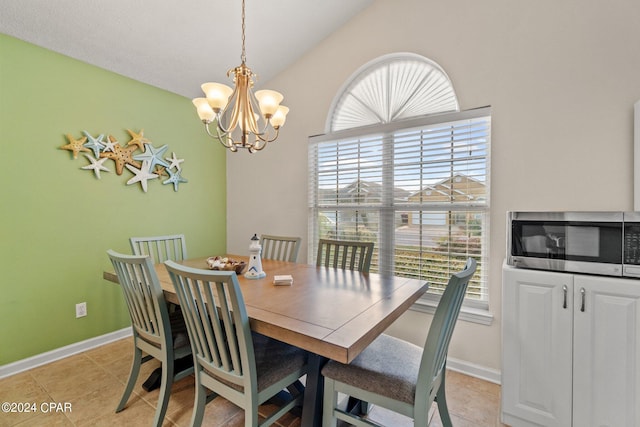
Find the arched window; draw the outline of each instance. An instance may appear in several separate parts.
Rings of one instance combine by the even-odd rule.
[[[343,87],[335,98],[328,117],[326,132],[333,132],[368,125],[388,123],[412,117],[443,112],[459,111],[458,102],[450,79],[438,64],[422,56],[410,53],[400,53],[383,56],[367,64],[356,72]]]
[[[309,151],[310,190],[309,201],[309,255],[313,256],[319,237],[376,242],[371,270],[429,280],[431,298],[438,298],[452,273],[460,270],[469,256],[478,261],[478,271],[468,289],[466,304],[487,308],[487,271],[489,199],[490,107],[460,111],[453,85],[444,70],[434,62],[416,54],[400,53],[381,57],[370,62],[355,72],[336,95],[327,118],[325,135],[311,137]]]

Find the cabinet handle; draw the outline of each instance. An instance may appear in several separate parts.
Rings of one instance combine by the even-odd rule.
[[[567,309],[567,299],[568,289],[566,285],[564,285],[563,288],[563,309]]]
[[[583,312],[585,311],[585,306],[586,292],[584,288],[581,288],[580,293],[581,291],[581,306],[580,311]]]

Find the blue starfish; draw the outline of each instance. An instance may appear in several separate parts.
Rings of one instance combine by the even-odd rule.
[[[170,166],[162,157],[169,146],[165,145],[156,149],[151,144],[147,143],[145,146],[145,152],[141,154],[134,156],[134,160],[145,161],[149,161],[149,170],[153,170],[156,165],[160,165],[166,167]]]
[[[85,135],[89,141],[82,145],[92,150],[95,158],[98,158],[101,151],[104,149],[105,145],[102,140],[104,138],[104,134],[100,134],[97,138],[92,137],[87,131],[83,131],[84,135]]]
[[[179,183],[186,183],[189,181],[181,176],[181,171],[177,170],[179,171],[173,172],[170,168],[165,170],[169,172],[170,176],[171,177],[164,181],[163,180],[163,184],[166,184],[173,183],[174,187],[174,191],[178,191],[178,187]]]

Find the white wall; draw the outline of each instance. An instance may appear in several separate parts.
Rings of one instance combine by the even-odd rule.
[[[228,154],[228,252],[246,254],[252,233],[299,235],[304,237],[300,260],[307,259],[307,136],[322,133],[330,104],[343,83],[360,66],[381,55],[402,51],[417,53],[436,61],[450,76],[463,110],[490,104],[493,108],[491,196],[490,308],[496,319],[490,327],[459,321],[449,356],[493,369],[500,369],[501,266],[505,251],[505,213],[509,210],[629,210],[633,208],[633,105],[640,97],[640,3],[636,0],[597,1],[593,0],[536,1],[478,0],[379,0],[275,79],[263,86],[282,91],[291,112],[279,140],[259,154]],[[430,317],[417,312],[408,312],[394,327],[392,332],[419,343],[425,338]],[[260,64],[251,64],[259,74]]]

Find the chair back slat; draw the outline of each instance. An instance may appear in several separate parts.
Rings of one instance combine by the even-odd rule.
[[[321,239],[319,239],[318,246],[316,265],[321,266],[361,271],[362,272],[369,272],[370,268],[374,245],[374,242],[367,242]]]
[[[230,382],[243,386],[250,384],[251,374],[255,380],[255,372],[247,367],[255,366],[254,353],[248,317],[243,298],[235,272],[203,270],[187,267],[168,260],[165,264],[176,289],[177,294],[192,342],[192,350],[196,356],[199,364],[211,374]]]
[[[108,254],[118,277],[132,322],[132,326],[141,338],[158,346],[165,341],[164,334],[170,332],[170,325],[168,313],[162,290],[150,258],[146,256],[135,256],[119,254],[109,249]]]
[[[477,265],[475,259],[469,258],[463,270],[451,276],[434,314],[427,337],[421,362],[416,399],[420,396],[428,396],[437,392],[438,386],[444,373],[449,345],[461,307],[468,284],[476,270]]]
[[[187,258],[186,241],[184,234],[178,234],[176,235],[157,236],[147,237],[131,237],[130,242],[132,250],[135,255],[150,255],[153,264],[161,263],[167,260],[181,261]]]
[[[186,296],[185,303],[193,305],[188,312],[189,315],[184,317],[192,319],[188,324],[191,323],[196,332],[195,334],[198,338],[199,347],[196,353],[206,360],[210,360],[217,365],[221,364],[221,357],[220,353],[216,347],[211,345],[214,341],[212,337],[212,327],[208,320],[208,316],[218,316],[214,309],[211,315],[207,312],[207,298],[205,291],[197,281],[182,277],[181,279],[187,283],[184,291]],[[213,324],[215,329],[219,322],[217,319]]]
[[[216,286],[220,307],[219,312],[222,319],[221,324],[225,327],[222,335],[216,341],[219,351],[224,352],[226,357],[223,365],[225,369],[243,375],[243,370],[240,351],[240,344],[234,326],[234,320],[231,315],[235,307],[231,306],[229,302],[233,297],[229,294],[228,289],[223,283],[217,282]],[[215,302],[211,300],[210,307]],[[210,311],[218,311],[211,308]]]
[[[261,257],[264,259],[268,259],[282,261],[296,262],[301,242],[301,238],[297,237],[293,237],[269,235],[261,235],[260,242],[262,249]]]

